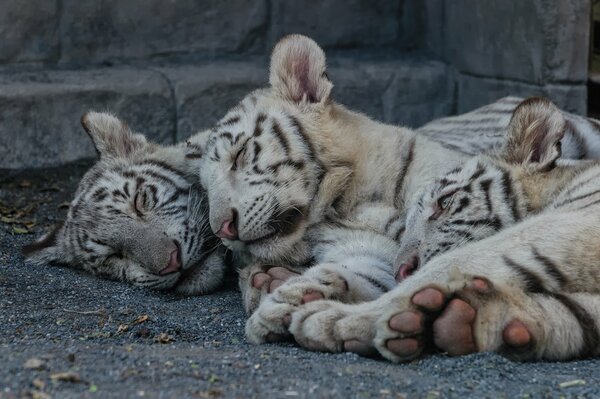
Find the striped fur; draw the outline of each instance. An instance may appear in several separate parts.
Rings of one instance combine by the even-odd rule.
[[[560,155],[559,142],[565,131],[565,123],[559,111],[545,99],[528,99],[518,107],[511,121],[506,145],[495,153],[475,157],[443,175],[417,196],[409,209],[396,266],[400,271],[418,257],[420,266],[408,277],[403,274],[398,287],[374,301],[351,306],[328,301],[308,305],[294,314],[290,329],[297,340],[322,350],[341,351],[346,341],[357,340],[371,342],[383,356],[394,361],[411,360],[414,356],[400,357],[386,346],[387,340],[406,337],[389,327],[390,318],[401,312],[415,309],[410,300],[415,293],[427,287],[435,286],[451,298],[457,296],[470,301],[477,310],[477,318],[473,324],[474,338],[479,351],[497,351],[519,360],[541,359],[566,360],[598,355],[600,351],[600,274],[598,270],[600,227],[600,164],[596,162],[572,161],[555,162]],[[502,330],[514,318],[524,322],[534,336],[531,345],[518,351],[503,345]],[[485,295],[477,296],[465,290],[473,277],[487,278],[493,289]]]
[[[245,256],[247,266],[242,268],[240,284],[248,313],[254,311],[246,326],[247,336],[254,342],[264,342],[271,334],[288,335],[283,319],[300,305],[305,292],[318,291],[325,297],[351,303],[374,300],[395,285],[393,266],[403,228],[405,209],[415,195],[442,173],[468,159],[469,144],[480,141],[476,136],[463,140],[464,148],[449,149],[451,136],[440,132],[437,141],[404,128],[377,123],[334,102],[330,95],[332,84],[326,76],[324,52],[310,39],[296,34],[280,40],[273,53],[271,63],[270,87],[251,93],[211,130],[199,133],[190,139],[188,145],[204,155],[190,159],[208,193],[211,228],[217,233],[227,221],[234,220],[238,233],[237,239],[223,241],[233,251]],[[253,273],[264,271],[265,265],[283,266],[295,270],[309,269],[302,275],[289,280],[270,295],[251,286]],[[489,113],[493,106],[469,116],[470,120],[463,120],[465,128],[481,123],[481,113]],[[506,129],[497,123],[497,141],[489,141],[487,149],[497,146]],[[567,141],[565,151],[580,157],[580,148]],[[495,105],[502,115],[507,106],[504,100]]]
[[[212,235],[208,225],[205,193],[200,187],[194,186],[185,173],[183,153],[178,147],[162,147],[147,142],[144,136],[132,133],[126,125],[111,115],[91,112],[82,117],[82,124],[92,139],[101,158],[83,177],[72,201],[64,224],[24,249],[29,261],[39,264],[50,262],[65,264],[101,277],[129,282],[135,285],[155,289],[172,289],[186,295],[201,294],[215,289],[222,279],[225,269],[218,241]],[[165,273],[173,251],[179,252],[181,267],[179,271]]]

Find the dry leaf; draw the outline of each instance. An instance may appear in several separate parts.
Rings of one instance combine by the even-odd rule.
[[[70,204],[70,203],[65,201],[65,202],[62,203],[58,205],[59,210],[60,209],[64,209],[69,208]]]
[[[51,399],[51,396],[48,394],[44,392],[36,390],[33,390],[29,392],[31,396],[32,399]]]
[[[61,373],[57,373],[50,375],[51,380],[60,381],[75,383],[78,383],[83,382],[79,375],[80,374],[78,374],[74,372],[59,372]]]
[[[44,368],[46,363],[44,360],[37,358],[34,357],[29,359],[24,363],[23,367],[26,369],[40,370]]]
[[[174,341],[174,338],[171,336],[165,333],[161,333],[155,337],[154,340],[155,342],[165,344],[169,343]]]
[[[32,183],[30,181],[26,180],[22,180],[19,185],[20,187],[25,188],[31,187]]]
[[[138,317],[131,323],[134,324],[140,324],[145,322],[149,320],[149,316],[145,314]]]
[[[13,226],[12,230],[14,234],[30,234],[30,232],[28,229],[20,227],[14,226]]]
[[[45,383],[44,381],[38,378],[37,378],[32,381],[32,385],[37,389],[39,390],[43,390],[44,389],[46,384]]]
[[[562,388],[566,388],[576,386],[586,385],[586,381],[585,380],[577,379],[578,380],[573,380],[564,382],[559,384],[559,387]]]
[[[121,324],[118,326],[117,333],[121,333],[125,332],[129,330],[129,326],[126,324]]]

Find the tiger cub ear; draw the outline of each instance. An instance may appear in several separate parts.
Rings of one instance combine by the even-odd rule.
[[[321,103],[328,100],[333,85],[326,76],[326,59],[323,50],[311,39],[305,36],[294,34],[282,38],[275,47],[271,56],[270,77],[269,81],[273,88],[277,90],[280,95],[287,100],[298,104],[303,103]]]
[[[553,168],[557,159],[561,156],[561,140],[565,134],[566,122],[560,110],[548,99],[539,97],[531,97],[520,103],[514,111],[508,127],[508,133],[507,140],[501,153],[502,158],[509,163],[528,166],[540,171],[546,171]]]
[[[133,133],[126,124],[113,115],[106,113],[102,113],[90,111],[84,114],[81,118],[81,124],[90,137],[100,157],[126,158],[147,146],[147,139],[142,135]]]
[[[36,241],[23,247],[22,252],[28,261],[38,264],[44,264],[52,262],[66,263],[67,259],[63,252],[59,237],[62,232],[63,225],[59,225]]]

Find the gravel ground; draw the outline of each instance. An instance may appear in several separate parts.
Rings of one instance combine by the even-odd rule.
[[[407,365],[397,365],[347,354],[324,354],[307,352],[291,345],[248,345],[243,336],[244,315],[238,293],[231,287],[211,295],[189,298],[142,290],[124,284],[100,280],[76,271],[55,266],[37,267],[24,263],[20,248],[62,217],[66,211],[64,203],[73,192],[78,180],[89,164],[80,163],[61,168],[20,172],[0,171],[0,360],[0,398],[50,398],[194,397],[203,398],[236,397],[244,398],[319,397],[435,398],[456,397],[496,398],[579,397],[600,397],[600,361],[593,360],[563,363],[514,363],[490,353],[454,358],[437,355]]]

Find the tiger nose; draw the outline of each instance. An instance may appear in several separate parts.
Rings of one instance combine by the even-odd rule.
[[[223,222],[220,229],[216,234],[218,237],[227,239],[232,240],[238,240],[237,219],[237,211],[235,208],[231,210],[231,217]]]
[[[180,246],[178,241],[174,240],[175,249],[170,253],[169,260],[167,267],[163,269],[158,273],[161,275],[163,275],[178,271],[181,267],[181,251]]]

